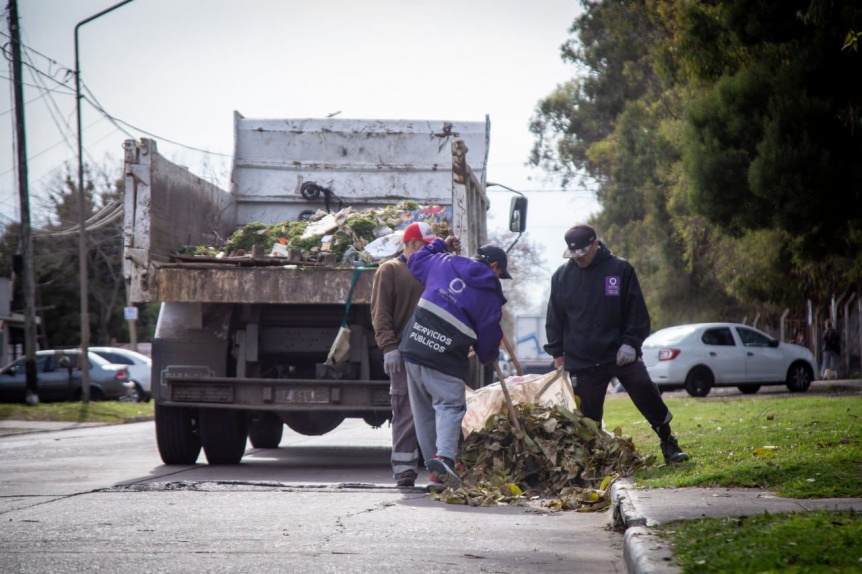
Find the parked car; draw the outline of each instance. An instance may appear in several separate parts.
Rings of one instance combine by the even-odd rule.
[[[762,385],[785,384],[791,392],[804,392],[809,388],[816,372],[815,358],[809,349],[801,346],[782,342],[752,327],[735,323],[704,323],[683,325],[662,329],[648,337],[643,344],[643,359],[651,377],[661,390],[684,388],[691,396],[705,397],[713,387],[737,386],[744,394],[756,393]]]
[[[111,363],[126,365],[130,379],[135,385],[131,398],[140,402],[148,402],[151,398],[151,380],[152,360],[145,355],[129,349],[114,347],[90,347],[89,350],[99,355]]]
[[[64,401],[79,401],[82,397],[82,378],[79,363],[81,356],[81,350],[45,350],[36,352],[37,393],[41,402]],[[131,394],[134,385],[129,379],[128,371],[125,366],[112,364],[93,352],[89,352],[89,376],[91,400],[102,400],[121,399]],[[0,402],[24,402],[26,398],[25,356],[0,369]]]

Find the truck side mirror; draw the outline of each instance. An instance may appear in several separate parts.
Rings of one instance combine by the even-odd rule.
[[[509,222],[509,228],[511,232],[523,233],[526,229],[527,205],[527,198],[522,196],[516,196],[511,198]]]

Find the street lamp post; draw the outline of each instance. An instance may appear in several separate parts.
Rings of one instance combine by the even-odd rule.
[[[81,319],[81,349],[80,366],[82,373],[82,399],[84,403],[88,403],[90,398],[88,350],[90,337],[89,326],[87,250],[86,243],[86,204],[84,190],[83,169],[82,130],[80,80],[79,51],[78,34],[80,27],[134,0],[124,0],[81,21],[75,26],[74,35],[76,94],[78,171],[79,237],[79,272]]]

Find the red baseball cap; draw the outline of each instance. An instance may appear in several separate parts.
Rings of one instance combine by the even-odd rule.
[[[437,239],[437,237],[431,225],[425,222],[414,222],[407,226],[404,231],[402,238],[403,243],[407,244],[410,240],[417,239],[421,240],[427,244]]]

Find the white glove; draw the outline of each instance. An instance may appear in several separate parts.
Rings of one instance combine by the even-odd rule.
[[[622,366],[631,363],[635,361],[637,357],[637,353],[633,347],[627,344],[623,344],[619,349],[617,354],[616,361],[618,366]]]
[[[396,349],[385,353],[384,354],[384,371],[388,376],[392,373],[401,371],[403,363],[400,352]]]

